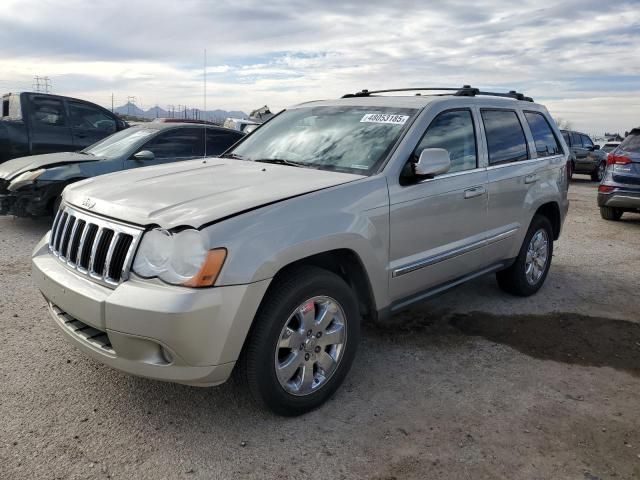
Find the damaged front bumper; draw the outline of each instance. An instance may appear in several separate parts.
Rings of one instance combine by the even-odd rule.
[[[20,217],[38,217],[51,215],[53,203],[58,195],[49,188],[41,189],[28,188],[19,190],[14,192],[8,192],[0,193],[0,215],[10,215]]]

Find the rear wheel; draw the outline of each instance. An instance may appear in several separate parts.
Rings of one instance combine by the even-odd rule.
[[[601,182],[604,177],[606,169],[606,163],[601,161],[597,168],[591,175],[592,182],[593,181]]]
[[[540,215],[535,215],[531,223],[515,262],[507,269],[497,272],[496,276],[499,286],[506,292],[520,296],[528,296],[537,292],[543,284],[550,268],[553,251],[553,232],[551,224],[547,217]]]
[[[278,414],[289,416],[299,415],[318,407],[336,391],[346,376],[354,359],[359,338],[360,314],[352,290],[342,278],[328,271],[315,267],[305,267],[293,271],[287,276],[275,281],[261,307],[239,363],[239,375],[241,380],[247,383],[254,399]]]
[[[604,207],[600,207],[600,211],[602,219],[613,221],[617,221],[621,219],[623,212],[623,210],[619,208],[602,206]]]

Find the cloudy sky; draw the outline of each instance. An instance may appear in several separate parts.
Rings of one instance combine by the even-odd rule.
[[[334,97],[364,88],[471,85],[491,89],[517,89],[546,104],[554,116],[569,120],[574,127],[593,133],[615,130],[624,131],[640,124],[640,0],[627,2],[587,1],[484,1],[326,0],[316,3],[287,0],[254,1],[185,0],[3,0],[0,15],[0,91],[30,90],[34,75],[50,76],[54,93],[75,95],[110,107],[112,92],[117,106],[125,103],[128,95],[136,96],[138,105],[144,108],[181,104],[202,109],[203,85],[203,49],[208,49],[208,107],[249,110],[267,104],[275,110],[300,101]]]

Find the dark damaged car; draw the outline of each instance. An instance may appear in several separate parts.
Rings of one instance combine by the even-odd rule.
[[[84,179],[118,171],[221,154],[242,137],[243,133],[220,127],[189,124],[165,123],[150,123],[118,132],[79,152],[64,152],[18,158],[0,164],[0,214],[27,217],[51,215],[57,209],[62,191],[67,185]]]

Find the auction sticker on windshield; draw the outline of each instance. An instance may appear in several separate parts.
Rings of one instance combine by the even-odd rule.
[[[379,123],[386,124],[403,125],[410,117],[405,115],[387,114],[375,113],[365,114],[360,121],[360,123]]]

